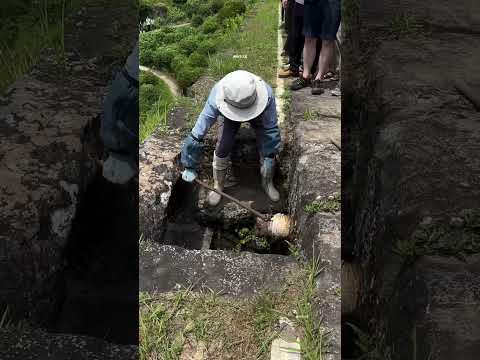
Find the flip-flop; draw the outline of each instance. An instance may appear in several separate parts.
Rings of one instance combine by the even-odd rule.
[[[339,79],[338,74],[337,74],[332,71],[329,71],[323,75],[322,76],[320,80],[321,82],[325,82],[338,81]]]

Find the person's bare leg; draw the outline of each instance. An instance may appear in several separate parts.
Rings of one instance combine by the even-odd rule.
[[[315,59],[316,48],[316,44],[317,38],[305,37],[305,40],[303,52],[303,77],[307,79],[312,76],[311,71],[311,70],[313,63]]]
[[[318,65],[318,72],[315,80],[320,80],[322,76],[328,72],[334,66],[335,54],[335,40],[322,40],[322,46],[319,58]]]

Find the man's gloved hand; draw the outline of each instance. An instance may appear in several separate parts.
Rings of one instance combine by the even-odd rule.
[[[186,168],[188,169],[185,169],[182,174],[182,179],[187,182],[192,182],[197,178],[197,174],[195,170]]]
[[[124,184],[134,177],[136,173],[135,165],[132,160],[124,156],[118,155],[120,154],[110,153],[109,157],[103,164],[103,177],[112,183],[119,184]]]

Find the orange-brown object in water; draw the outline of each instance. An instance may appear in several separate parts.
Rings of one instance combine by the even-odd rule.
[[[288,237],[291,231],[292,225],[290,217],[286,215],[278,213],[271,218],[261,213],[231,196],[219,190],[212,187],[197,179],[195,179],[195,182],[209,190],[217,193],[222,196],[226,197],[253,214],[261,220],[257,224],[257,228],[266,235],[269,235],[280,238],[284,238]]]

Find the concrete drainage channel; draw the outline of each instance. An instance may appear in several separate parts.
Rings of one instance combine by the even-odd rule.
[[[261,254],[270,254],[289,255],[288,243],[283,240],[257,236],[254,234],[255,218],[252,214],[233,203],[223,199],[217,207],[211,208],[206,203],[207,190],[196,185],[190,184],[178,179],[173,187],[167,208],[163,227],[154,240],[162,244],[180,246],[186,249],[248,251]],[[262,191],[259,175],[259,163],[256,156],[254,140],[246,129],[242,129],[232,155],[234,165],[233,173],[238,182],[236,186],[226,189],[226,192],[244,202],[252,204],[254,208],[263,213],[287,212],[283,203],[272,203]],[[200,172],[206,175],[211,174],[210,158],[206,159]],[[281,174],[277,170],[277,187],[286,192],[282,187]]]

